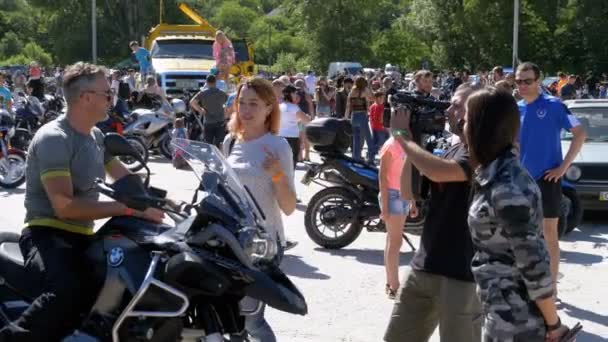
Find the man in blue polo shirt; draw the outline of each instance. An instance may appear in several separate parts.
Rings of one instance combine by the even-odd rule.
[[[1,72],[0,73],[0,109],[5,109],[9,111],[10,112],[12,108],[12,94],[8,87],[5,86],[5,74]]]
[[[540,92],[540,70],[538,66],[532,63],[527,62],[518,66],[516,74],[516,81],[519,93],[524,98],[518,103],[521,117],[520,143],[521,151],[521,162],[537,182],[542,194],[543,216],[543,233],[549,250],[552,279],[555,285],[557,279],[560,256],[558,230],[558,220],[560,215],[561,187],[561,179],[579,152],[586,138],[586,132],[577,119],[558,98],[544,94]],[[560,137],[562,129],[572,132],[573,138],[566,156],[562,159],[562,151]]]

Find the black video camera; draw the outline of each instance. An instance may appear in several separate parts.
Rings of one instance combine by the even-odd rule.
[[[438,140],[445,130],[446,120],[446,109],[450,106],[449,102],[438,101],[429,96],[425,96],[419,93],[415,93],[400,91],[388,99],[393,110],[398,110],[400,107],[411,111],[410,122],[410,129],[412,133],[414,141],[431,153],[433,153]],[[412,189],[414,196],[417,200],[424,200],[428,199],[430,185],[429,180],[425,177],[413,166],[412,169]],[[434,136],[435,139],[429,138]]]
[[[419,93],[415,93],[400,91],[395,94],[390,96],[389,102],[394,109],[404,108],[411,111],[410,128],[414,136],[414,140],[418,141],[422,134],[434,135],[443,132],[445,128],[446,120],[445,110],[450,106],[449,102],[438,101],[429,96],[425,96]]]

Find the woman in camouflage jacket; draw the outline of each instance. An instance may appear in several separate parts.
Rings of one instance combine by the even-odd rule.
[[[470,155],[476,167],[473,196],[468,219],[473,241],[477,250],[472,262],[472,268],[484,310],[484,341],[503,341],[557,341],[569,330],[559,320],[553,295],[554,289],[550,274],[548,252],[541,236],[542,220],[542,208],[539,187],[520,163],[516,143],[519,131],[520,119],[517,105],[511,94],[488,87],[475,93],[468,99],[465,130]]]

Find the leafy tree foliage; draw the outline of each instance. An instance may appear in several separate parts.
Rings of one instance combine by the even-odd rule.
[[[163,21],[178,24],[191,24],[190,20],[179,11],[177,6],[180,1],[186,2],[214,25],[228,33],[230,37],[248,38],[254,45],[256,61],[260,64],[273,65],[274,70],[303,70],[311,67],[323,73],[331,61],[358,61],[367,66],[380,67],[387,63],[396,64],[409,70],[419,69],[424,61],[430,61],[432,67],[441,69],[466,68],[473,70],[490,68],[494,65],[510,65],[512,56],[513,1],[503,0],[301,0],[164,0]],[[589,70],[604,71],[608,68],[608,26],[604,24],[608,11],[608,2],[595,0],[521,0],[519,60],[533,60],[550,73],[558,70],[579,73]],[[32,58],[62,64],[91,59],[91,0],[0,0],[0,64]],[[141,39],[160,19],[159,0],[97,0],[98,52],[101,63],[112,65],[129,56],[128,41]]]

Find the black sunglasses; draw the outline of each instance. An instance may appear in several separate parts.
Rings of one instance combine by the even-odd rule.
[[[104,92],[100,92],[92,90],[85,91],[82,93],[92,93],[96,95],[106,96],[105,97],[108,102],[110,102],[111,101],[113,97],[113,93],[111,89],[109,90]]]
[[[520,79],[516,79],[515,82],[518,85],[520,85],[524,84],[528,85],[528,86],[533,84],[533,83],[537,81],[537,79],[526,79],[524,80]]]

